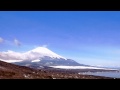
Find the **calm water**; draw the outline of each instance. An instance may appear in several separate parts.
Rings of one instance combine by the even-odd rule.
[[[116,78],[120,78],[120,72],[116,72],[118,71],[114,72],[86,72],[81,74],[85,74],[90,75],[100,76],[111,77]]]

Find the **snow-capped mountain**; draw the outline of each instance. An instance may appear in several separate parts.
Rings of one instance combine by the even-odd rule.
[[[52,58],[53,59],[57,58],[58,59],[62,58],[66,60],[67,59],[59,55],[44,47],[39,47],[37,48],[36,48],[27,52],[23,54],[23,58],[27,60],[34,60],[32,61],[36,60],[46,57]]]
[[[84,64],[80,64],[73,60],[69,59],[67,59],[53,52],[47,48],[45,47],[38,47],[34,49],[23,53],[20,53],[8,50],[8,52],[0,52],[0,60],[7,62],[15,63],[16,64],[26,66],[36,67],[43,66],[53,66],[62,65],[73,66],[77,66],[82,65]]]
[[[25,61],[26,60],[33,61],[41,58],[48,57],[55,59],[55,58],[60,59],[61,58],[66,60],[67,59],[59,55],[44,47],[38,47],[34,49],[26,52],[24,53],[15,52],[10,50],[9,50],[6,52],[0,52],[0,59],[3,60],[8,61],[9,62],[13,60],[14,61],[18,61],[16,60],[20,61],[18,60],[24,60]]]

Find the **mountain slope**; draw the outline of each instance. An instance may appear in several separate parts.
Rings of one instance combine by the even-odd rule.
[[[53,60],[55,59],[50,60],[44,59],[42,60],[41,60],[38,62],[25,61],[19,62],[17,62],[13,63],[18,65],[31,67],[38,68],[38,69],[42,67],[43,66],[61,66],[59,65],[66,66],[87,66],[83,64],[80,64],[76,62],[73,60],[67,59],[69,60],[57,59]]]
[[[35,72],[35,70],[27,67],[15,65],[10,63],[5,63],[7,62],[0,61],[0,78],[4,79],[8,79],[6,78],[10,79],[14,78],[12,79],[17,78],[27,78],[27,75],[29,75],[29,78],[32,77],[30,78],[34,77],[33,73],[31,72]]]

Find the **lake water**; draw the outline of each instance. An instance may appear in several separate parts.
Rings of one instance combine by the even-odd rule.
[[[102,76],[115,78],[120,78],[120,72],[114,71],[116,72],[90,72],[80,73],[83,74],[89,75]]]

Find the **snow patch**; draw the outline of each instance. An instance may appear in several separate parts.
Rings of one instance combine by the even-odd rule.
[[[37,59],[39,60],[34,60],[30,62],[39,62],[41,60]]]

